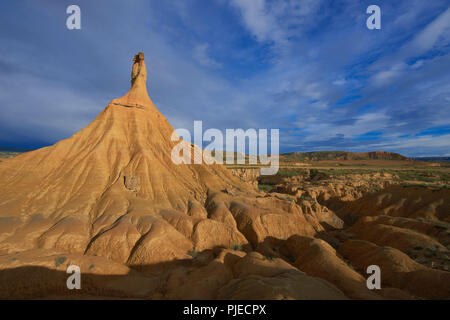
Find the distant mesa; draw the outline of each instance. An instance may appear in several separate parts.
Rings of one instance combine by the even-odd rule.
[[[337,151],[314,151],[312,152],[295,152],[284,154],[287,155],[294,156],[300,160],[309,160],[313,161],[322,160],[404,160],[410,160],[409,158],[397,153],[381,151],[365,152],[359,152]]]

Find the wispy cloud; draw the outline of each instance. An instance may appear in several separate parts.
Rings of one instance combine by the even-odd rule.
[[[343,1],[338,3],[313,0],[151,1],[135,0],[132,5],[118,1],[78,1],[82,11],[82,30],[71,32],[64,27],[65,9],[71,1],[46,1],[44,6],[28,0],[19,3],[7,2],[0,4],[0,112],[0,144],[21,144],[30,140],[37,145],[51,143],[69,136],[87,124],[111,99],[121,95],[128,89],[131,58],[136,51],[144,50],[149,70],[148,86],[152,100],[175,127],[190,127],[194,120],[203,120],[204,127],[229,128],[281,128],[281,151],[332,149],[361,150],[384,149],[408,154],[448,154],[449,146],[444,142],[449,134],[439,129],[430,134],[420,134],[428,129],[450,125],[450,100],[449,9],[446,0],[427,2],[415,0],[382,3],[382,30],[370,31],[365,26],[367,2]],[[127,23],[117,23],[118,14]]]
[[[281,41],[283,37],[282,29],[277,25],[276,17],[269,12],[269,9],[265,0],[231,0],[232,5],[239,9],[240,13],[241,13],[243,22],[252,34],[260,41]]]
[[[198,63],[204,66],[209,67],[217,68],[221,67],[221,64],[216,61],[208,55],[208,51],[209,45],[207,44],[200,44],[194,47],[194,49],[193,54]]]
[[[278,46],[284,46],[288,44],[290,38],[294,37],[299,38],[304,31],[308,30],[312,19],[317,18],[317,13],[322,3],[322,0],[305,0],[301,1],[293,0],[231,0],[230,4],[238,10],[242,18],[242,22],[251,34],[260,42],[271,42]]]

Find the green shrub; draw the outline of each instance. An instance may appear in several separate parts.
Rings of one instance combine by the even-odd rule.
[[[291,177],[299,175],[299,174],[296,170],[290,169],[282,169],[278,171],[277,175],[283,177]]]
[[[263,184],[259,184],[258,187],[258,189],[265,192],[269,192],[271,191],[273,187],[270,185]]]
[[[314,198],[306,196],[303,196],[299,197],[300,200],[305,201],[314,202],[315,200]]]
[[[239,251],[243,251],[243,247],[240,245],[232,245],[231,248],[232,250]]]
[[[194,258],[196,258],[199,254],[199,252],[195,250],[190,250],[188,251],[188,255],[189,255]]]
[[[62,256],[55,259],[55,264],[56,268],[57,268],[67,260],[68,259],[64,256]]]

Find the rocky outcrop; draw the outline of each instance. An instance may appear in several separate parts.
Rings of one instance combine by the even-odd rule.
[[[361,216],[368,216],[385,215],[409,218],[420,218],[430,220],[450,222],[450,189],[446,188],[436,189],[438,190],[419,186],[393,185],[353,202],[349,202],[340,209],[348,215]]]
[[[382,271],[382,280],[385,286],[390,286],[404,290],[417,297],[434,299],[448,297],[450,296],[450,273],[425,267],[415,262],[405,254],[395,248],[379,246],[369,242],[360,240],[349,240],[340,247],[339,252],[345,257],[359,270],[363,271],[370,265],[378,265]]]
[[[254,168],[232,168],[228,169],[233,175],[237,177],[242,181],[248,183],[256,188],[258,185],[258,179],[260,176],[260,169],[258,168],[252,169]]]
[[[289,255],[295,259],[293,263],[297,268],[311,276],[319,277],[332,283],[342,290],[348,297],[355,299],[380,299],[381,297],[375,293],[367,289],[366,283],[366,279],[354,270],[337,255],[335,249],[323,240],[298,236],[293,236],[288,239],[284,245],[285,254]]]
[[[388,245],[403,251],[406,251],[415,247],[420,246],[426,248],[430,248],[438,250],[447,250],[447,248],[429,236],[413,230],[405,228],[382,224],[383,223],[373,223],[364,219],[360,219],[357,223],[347,230],[347,232],[359,239],[366,240],[382,246]]]
[[[172,150],[180,143],[191,152],[190,160],[203,156],[201,149],[185,141],[172,141],[173,129],[149,98],[146,85],[147,72],[143,54],[139,53],[134,60],[130,90],[122,97],[111,101],[92,123],[71,137],[52,146],[23,154],[0,163],[0,298],[115,297],[162,299],[317,299],[444,298],[449,296],[449,273],[444,271],[449,242],[447,192],[401,191],[400,187],[389,187],[394,177],[386,173],[338,177],[312,169],[297,170],[298,175],[259,177],[259,170],[237,169],[228,170],[222,165],[175,163],[171,160]],[[369,291],[365,284],[365,269],[368,263],[381,265],[383,287],[382,291]],[[72,264],[79,266],[83,275],[82,290],[75,293],[66,288],[66,268]],[[255,188],[258,179],[275,187],[269,194]]]
[[[249,252],[253,250],[270,250],[267,239],[284,240],[295,234],[311,236],[324,229],[314,216],[304,213],[299,205],[294,202],[270,196],[263,197],[254,187],[257,173],[253,171],[237,171],[234,175],[222,165],[190,164],[176,164],[171,160],[172,150],[180,142],[191,151],[191,160],[202,155],[202,150],[184,141],[173,141],[173,129],[149,98],[146,85],[147,71],[143,54],[139,53],[134,59],[131,89],[121,98],[113,99],[91,124],[69,138],[49,147],[22,154],[0,164],[0,252],[3,258],[0,273],[9,282],[7,269],[16,268],[19,276],[23,266],[32,266],[43,261],[47,282],[28,292],[24,290],[24,296],[53,294],[53,286],[50,275],[61,270],[51,267],[52,254],[58,254],[83,265],[83,272],[87,272],[85,266],[92,259],[94,265],[111,263],[111,269],[103,267],[106,276],[120,269],[120,277],[115,283],[125,288],[123,292],[103,292],[112,295],[126,295],[128,274],[140,273],[136,278],[159,274],[158,287],[151,285],[145,295],[150,297],[179,298],[213,298],[218,296],[221,288],[240,275],[224,260],[220,261],[210,255],[213,250],[237,249]],[[293,277],[321,287],[326,296],[342,297],[337,289],[331,289],[321,281],[304,280],[306,276],[297,275]],[[287,280],[281,280],[287,282],[278,289],[292,297],[301,296],[295,289],[281,289],[288,286]],[[4,286],[2,290],[19,295],[19,290],[10,282],[11,290]],[[15,257],[16,252],[22,252],[28,258],[23,260]],[[97,282],[92,281],[93,289]]]

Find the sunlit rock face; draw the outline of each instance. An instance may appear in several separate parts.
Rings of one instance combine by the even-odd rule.
[[[384,188],[388,183],[379,177],[377,182],[366,183],[363,178],[346,181],[330,181],[325,185],[304,185],[304,178],[276,179],[276,192],[266,193],[256,189],[258,176],[254,172],[239,170],[232,172],[221,165],[191,164],[176,164],[172,162],[171,153],[176,143],[171,140],[174,129],[153,104],[147,92],[147,71],[143,53],[138,53],[133,60],[130,90],[124,96],[112,100],[93,122],[73,136],[54,145],[4,160],[0,164],[0,298],[75,297],[97,297],[171,299],[320,299],[443,298],[449,296],[449,273],[420,264],[403,252],[425,239],[428,250],[447,251],[448,231],[435,229],[433,224],[412,220],[411,211],[397,210],[399,217],[388,219],[389,210],[401,207],[398,202],[390,203],[397,196],[369,195],[371,188]],[[443,193],[430,193],[430,201],[420,199],[432,209],[419,214],[425,217],[438,218],[448,222],[448,197]],[[387,269],[385,285],[381,291],[370,291],[365,285],[365,267],[373,263]],[[68,265],[77,265],[82,270],[82,290],[68,290],[66,286]],[[367,216],[351,226],[347,222],[361,216]],[[190,145],[192,155],[198,155],[198,147]],[[364,201],[370,204],[370,210],[364,210]],[[387,189],[392,194],[397,189]],[[388,267],[391,260],[395,267]]]

